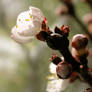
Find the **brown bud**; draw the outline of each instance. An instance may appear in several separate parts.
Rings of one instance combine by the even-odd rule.
[[[71,44],[73,48],[76,48],[74,49],[78,50],[82,49],[86,47],[88,43],[88,39],[86,35],[80,34],[76,34],[78,35],[73,36]]]
[[[81,56],[85,56],[86,58],[89,54],[89,53],[88,49],[84,48],[79,50],[77,50],[74,48],[72,48],[72,55],[78,62],[80,57]]]
[[[60,62],[57,66],[56,71],[58,77],[62,79],[66,79],[69,78],[72,72],[72,66],[66,62],[62,61],[64,62]]]

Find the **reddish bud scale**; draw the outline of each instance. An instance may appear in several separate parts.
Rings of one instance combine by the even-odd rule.
[[[44,17],[44,21],[47,25],[47,20],[45,16]]]
[[[54,54],[53,54],[50,60],[52,62],[56,65],[60,63],[62,61],[61,58]]]
[[[70,30],[69,31],[69,26],[68,25],[64,26],[64,25],[60,27],[62,28],[55,27],[54,32],[64,36],[68,37]]]
[[[52,31],[48,29],[50,28],[46,26],[47,21],[45,17],[44,16],[44,20],[42,22],[41,30],[40,31],[36,36],[37,39],[41,41],[45,41],[46,39],[52,32]]]
[[[60,62],[57,66],[56,70],[57,76],[61,79],[65,79],[69,78],[72,72],[72,66],[69,64],[63,61],[64,62]]]
[[[36,35],[36,38],[41,41],[45,41],[45,40],[42,35],[42,31],[40,32]]]

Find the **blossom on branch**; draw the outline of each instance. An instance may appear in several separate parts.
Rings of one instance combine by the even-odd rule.
[[[32,41],[35,35],[37,34],[41,27],[42,22],[44,18],[43,14],[39,8],[36,8],[31,6],[28,11],[25,11],[19,14],[19,17],[18,15],[16,26],[15,25],[12,29],[11,35],[12,33],[11,37],[17,42],[20,43],[24,44],[22,43],[27,43]]]

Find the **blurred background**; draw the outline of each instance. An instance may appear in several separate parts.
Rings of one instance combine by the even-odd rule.
[[[23,11],[28,10],[29,6],[34,6],[40,8],[43,12],[47,19],[48,23],[47,25],[53,30],[55,26],[58,26],[59,27],[64,24],[64,25],[68,24],[70,28],[71,31],[69,37],[70,42],[72,37],[72,36],[78,33],[85,33],[83,30],[83,28],[81,26],[72,16],[68,15],[59,16],[55,14],[56,9],[60,4],[61,2],[58,0],[0,0],[0,92],[46,92],[47,81],[46,77],[50,74],[49,71],[49,63],[50,65],[49,59],[53,53],[60,55],[57,51],[52,50],[49,48],[48,48],[46,44],[35,39],[32,43],[24,45],[21,45],[12,40],[10,36],[11,34],[11,29],[16,23],[16,19],[19,13]],[[92,9],[88,3],[83,3],[82,0],[72,0],[72,2],[73,2],[76,14],[81,22],[84,24],[87,29],[87,25],[85,25],[86,24],[82,22],[82,18],[85,14],[90,13],[92,12]],[[79,83],[79,85],[77,85],[77,88],[82,92],[83,87],[86,87],[86,84],[82,84],[78,81],[76,83],[72,85],[72,90],[69,86],[70,91],[69,89],[68,92],[74,92],[73,89],[74,88],[75,90],[75,85]],[[90,63],[92,60],[92,53],[90,54],[88,58],[89,60],[89,65],[91,68],[92,64]],[[92,42],[90,41],[89,40],[88,48],[90,48],[92,47]],[[81,85],[81,89],[80,87],[80,84]],[[64,91],[67,92],[67,91],[68,90]],[[78,91],[79,90],[75,91],[78,92]],[[92,49],[90,49],[90,50],[91,51]]]

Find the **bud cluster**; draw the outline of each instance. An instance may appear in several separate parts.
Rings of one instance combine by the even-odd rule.
[[[70,83],[71,83],[78,78],[82,79],[91,86],[92,86],[92,81],[89,80],[92,80],[92,69],[88,67],[87,62],[88,62],[87,58],[88,54],[87,43],[88,45],[88,38],[87,36],[82,34],[78,34],[74,36],[73,36],[71,44],[72,48],[72,54],[69,50],[69,42],[68,38],[70,30],[68,25],[64,26],[63,24],[60,28],[56,26],[54,29],[54,31],[51,31],[49,27],[45,24],[47,24],[47,22],[46,18],[45,18],[40,10],[40,9],[34,7],[30,7],[28,11],[23,12],[18,16],[17,21],[17,25],[13,27],[12,31],[12,35],[11,35],[14,40],[19,43],[27,43],[32,41],[35,35],[37,39],[46,43],[47,43],[48,47],[49,47],[54,50],[57,50],[62,54],[63,58],[63,59],[54,54],[51,58],[50,61],[55,65],[56,71],[55,70],[54,74],[55,72],[58,77],[58,78],[63,79],[69,79]],[[68,12],[81,24],[79,20],[76,18],[73,5],[71,1],[72,0],[63,0],[63,2],[68,8]],[[88,89],[84,92],[91,92],[92,90],[92,88]],[[91,17],[90,20],[85,20],[89,23],[92,22]],[[65,11],[62,12],[65,13]],[[56,80],[55,82],[57,82]]]
[[[87,64],[88,62],[87,58],[88,54],[87,43],[88,45],[88,38],[87,36],[82,34],[78,34],[74,36],[73,36],[71,44],[72,48],[72,55],[70,52],[68,48],[69,44],[69,40],[68,39],[69,33],[70,31],[68,26],[67,25],[65,26],[61,26],[61,28],[55,27],[54,32],[49,29],[49,27],[47,27],[45,22],[43,21],[42,25],[42,29],[41,30],[37,35],[37,39],[38,39],[47,43],[47,44],[50,48],[55,50],[59,50],[62,55],[63,55],[64,59],[62,59],[56,55],[55,54],[53,55],[52,56],[50,60],[52,63],[56,65],[56,73],[58,77],[58,78],[63,79],[69,79],[71,84],[73,82],[78,78],[80,79],[80,75],[84,81],[85,81],[90,85],[92,85],[92,82],[90,81],[92,78],[92,72],[90,72],[90,67],[89,69]]]

